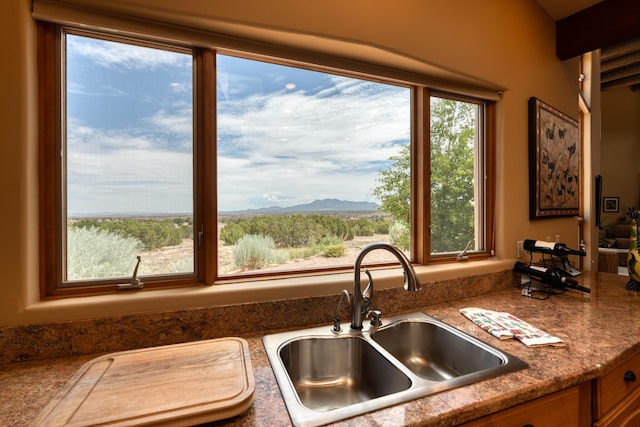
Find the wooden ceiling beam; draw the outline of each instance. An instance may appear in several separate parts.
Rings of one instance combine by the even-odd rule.
[[[605,0],[588,8],[560,20],[556,22],[556,55],[563,60],[569,59],[591,51],[611,46],[630,39],[640,37],[640,0]]]
[[[623,42],[614,46],[602,49],[600,56],[602,62],[614,60],[617,58],[623,57],[634,54],[640,52],[640,38],[636,38],[625,42]]]
[[[623,56],[608,60],[601,60],[601,72],[604,73],[633,65],[640,64],[640,51],[635,53]]]
[[[628,87],[630,86],[633,91],[635,86],[640,86],[640,75],[637,75],[615,80],[608,82],[601,82],[601,90],[603,91],[621,88]]]
[[[601,75],[601,82],[606,83],[631,77],[640,75],[640,64],[637,64],[617,69],[614,71],[603,73]]]

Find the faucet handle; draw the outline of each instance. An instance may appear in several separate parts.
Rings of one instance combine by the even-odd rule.
[[[368,278],[368,284],[362,293],[363,304],[362,309],[362,313],[366,313],[371,302],[373,300],[374,292],[373,278],[369,270],[365,268],[364,271]]]
[[[334,319],[334,325],[332,329],[332,332],[337,334],[338,333],[342,331],[341,327],[341,323],[339,315],[339,311],[344,297],[346,297],[348,305],[349,303],[350,305],[350,298],[349,293],[346,289],[341,292],[340,297],[338,303],[336,307]]]
[[[376,327],[382,326],[382,322],[380,319],[382,313],[379,310],[373,309],[371,310],[370,310],[366,313],[365,318],[370,317],[370,325]]]

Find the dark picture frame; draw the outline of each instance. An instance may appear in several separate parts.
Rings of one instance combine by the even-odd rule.
[[[538,219],[579,215],[580,210],[581,172],[581,156],[578,121],[574,119],[534,97],[530,97],[528,106],[529,118],[529,170],[530,220]]]
[[[619,212],[619,197],[603,197],[603,212]]]

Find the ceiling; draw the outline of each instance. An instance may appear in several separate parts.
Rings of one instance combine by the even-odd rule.
[[[587,34],[586,38],[599,31],[594,31],[594,27],[609,26],[604,30],[600,30],[600,36],[592,37],[591,47],[576,51],[571,54],[580,54],[600,47],[601,53],[601,91],[622,88],[627,88],[634,92],[640,91],[640,35],[637,18],[626,19],[630,16],[636,15],[637,9],[628,9],[636,7],[633,3],[625,0],[536,0],[556,22],[557,28],[557,44],[562,36],[576,38],[575,33]],[[569,24],[568,32],[573,34],[568,36],[560,31],[563,24]],[[573,48],[578,49],[583,46],[590,46],[576,41]],[[626,20],[631,21],[625,29],[622,22]]]
[[[600,2],[602,0],[564,0],[560,1],[556,0],[536,0],[553,19],[557,21],[594,5],[595,4]]]
[[[624,87],[628,87],[634,92],[640,91],[640,38],[635,38],[611,47],[601,49],[601,90],[610,90]]]

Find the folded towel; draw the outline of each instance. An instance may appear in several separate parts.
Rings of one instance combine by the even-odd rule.
[[[520,319],[508,313],[489,310],[473,307],[460,309],[460,312],[466,317],[484,330],[501,339],[505,339],[516,338],[528,347],[539,346],[564,346],[565,344],[562,340],[536,328]]]

